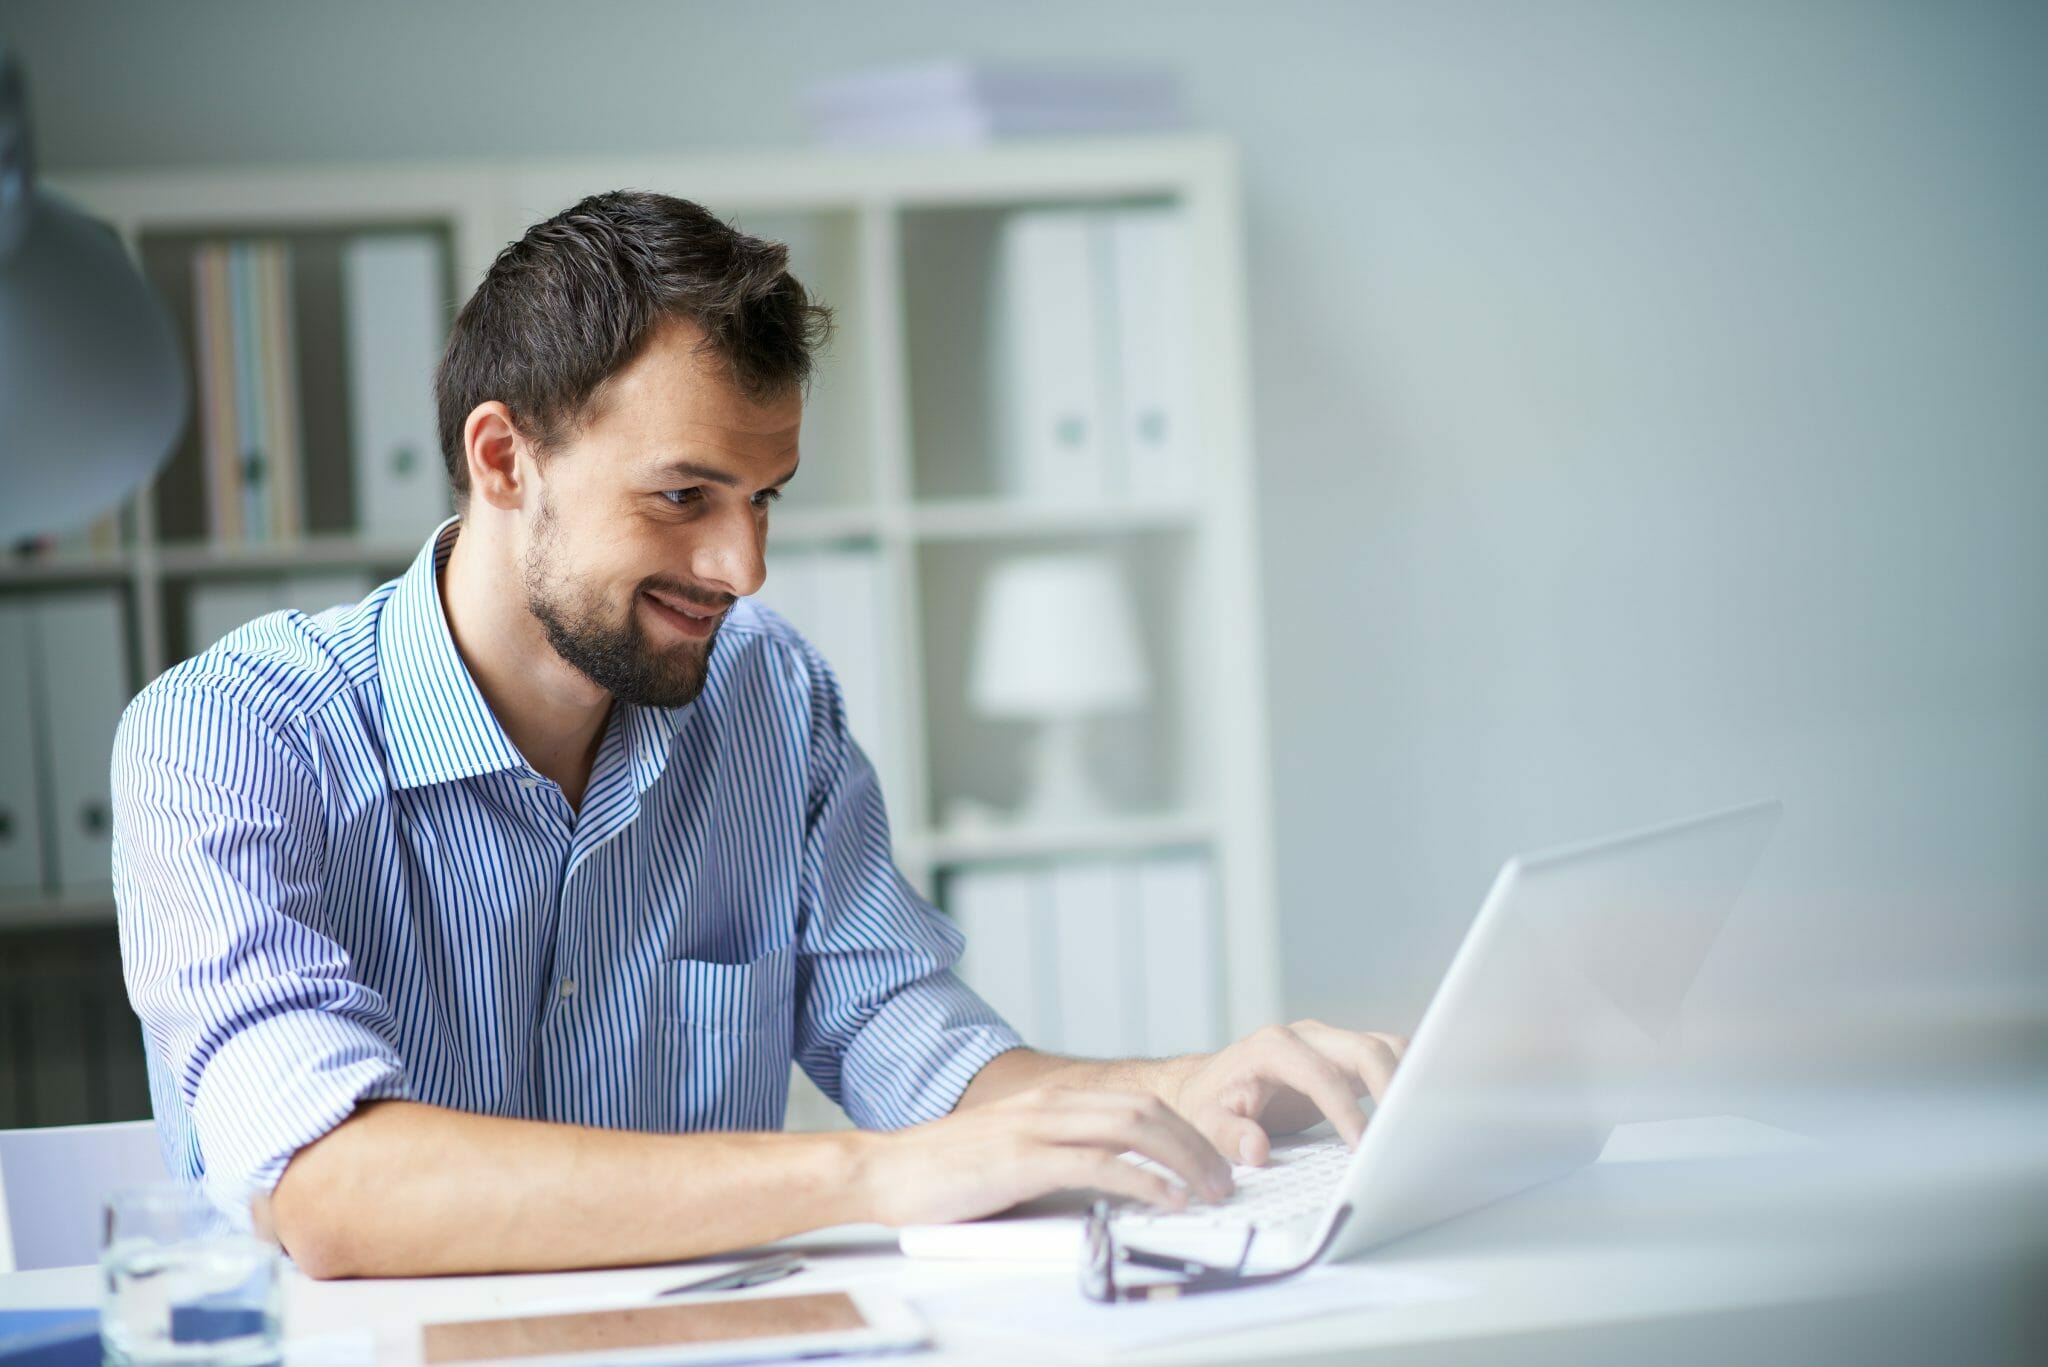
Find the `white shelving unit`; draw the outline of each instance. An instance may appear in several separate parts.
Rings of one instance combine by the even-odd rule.
[[[802,151],[690,157],[230,168],[53,177],[55,188],[109,221],[136,249],[152,235],[286,233],[395,225],[441,225],[451,246],[457,293],[465,298],[504,243],[587,193],[628,186],[694,198],[749,231],[791,242],[795,273],[836,309],[840,329],[806,412],[803,473],[773,518],[770,553],[806,546],[872,548],[881,566],[896,645],[883,670],[900,747],[890,799],[900,868],[927,895],[941,894],[949,872],[974,865],[1198,849],[1211,858],[1219,900],[1222,1023],[1235,1035],[1276,1017],[1278,999],[1263,666],[1251,635],[1261,603],[1255,552],[1238,181],[1232,149],[1212,138],[1034,142],[970,150],[864,153]],[[936,448],[921,430],[920,357],[951,346],[962,320],[911,286],[931,244],[970,236],[1013,208],[1171,203],[1182,212],[1190,235],[1194,388],[1203,438],[1198,481],[1189,496],[1063,504],[963,495],[948,462],[986,460],[986,452]],[[959,757],[1017,748],[1020,738],[977,723],[936,681],[957,676],[964,645],[956,583],[1007,550],[1076,545],[1115,545],[1138,565],[1159,707],[1146,801],[1113,818],[1071,828],[947,827],[943,815],[963,795]],[[165,601],[179,583],[289,569],[391,571],[409,561],[418,544],[373,544],[329,533],[280,544],[237,546],[159,540],[147,494],[135,501],[122,551],[0,563],[0,594],[102,582],[126,588],[139,683],[175,661]],[[106,910],[58,898],[0,906],[0,920],[74,920]]]

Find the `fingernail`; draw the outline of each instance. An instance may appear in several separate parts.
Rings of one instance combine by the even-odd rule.
[[[1241,1139],[1239,1149],[1240,1161],[1248,1166],[1256,1165],[1257,1160],[1254,1144],[1248,1135]]]

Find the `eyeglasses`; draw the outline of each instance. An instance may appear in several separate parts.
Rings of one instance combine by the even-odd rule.
[[[1234,1266],[1226,1267],[1120,1245],[1114,1235],[1111,1206],[1107,1200],[1095,1201],[1085,1220],[1083,1257],[1079,1280],[1083,1295],[1100,1303],[1159,1300],[1260,1285],[1292,1277],[1318,1262],[1326,1254],[1351,1211],[1348,1204],[1339,1207],[1317,1248],[1301,1262],[1281,1270],[1248,1274],[1242,1270],[1257,1231],[1247,1227],[1245,1241]],[[1119,1286],[1115,1272],[1120,1263],[1178,1273],[1182,1280]]]

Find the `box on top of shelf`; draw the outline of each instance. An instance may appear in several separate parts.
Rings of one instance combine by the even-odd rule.
[[[1182,118],[1177,82],[1169,70],[1154,67],[1029,64],[952,58],[842,75],[814,83],[804,101],[811,123],[821,139],[830,143],[889,145],[970,145],[999,137],[1091,133],[1157,133],[1180,127]]]

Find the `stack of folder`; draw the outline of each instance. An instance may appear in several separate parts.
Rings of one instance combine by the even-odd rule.
[[[296,353],[286,244],[275,239],[201,244],[192,257],[196,328],[196,351],[208,518],[214,540],[229,544],[293,540],[302,533],[301,440],[297,398]]]

